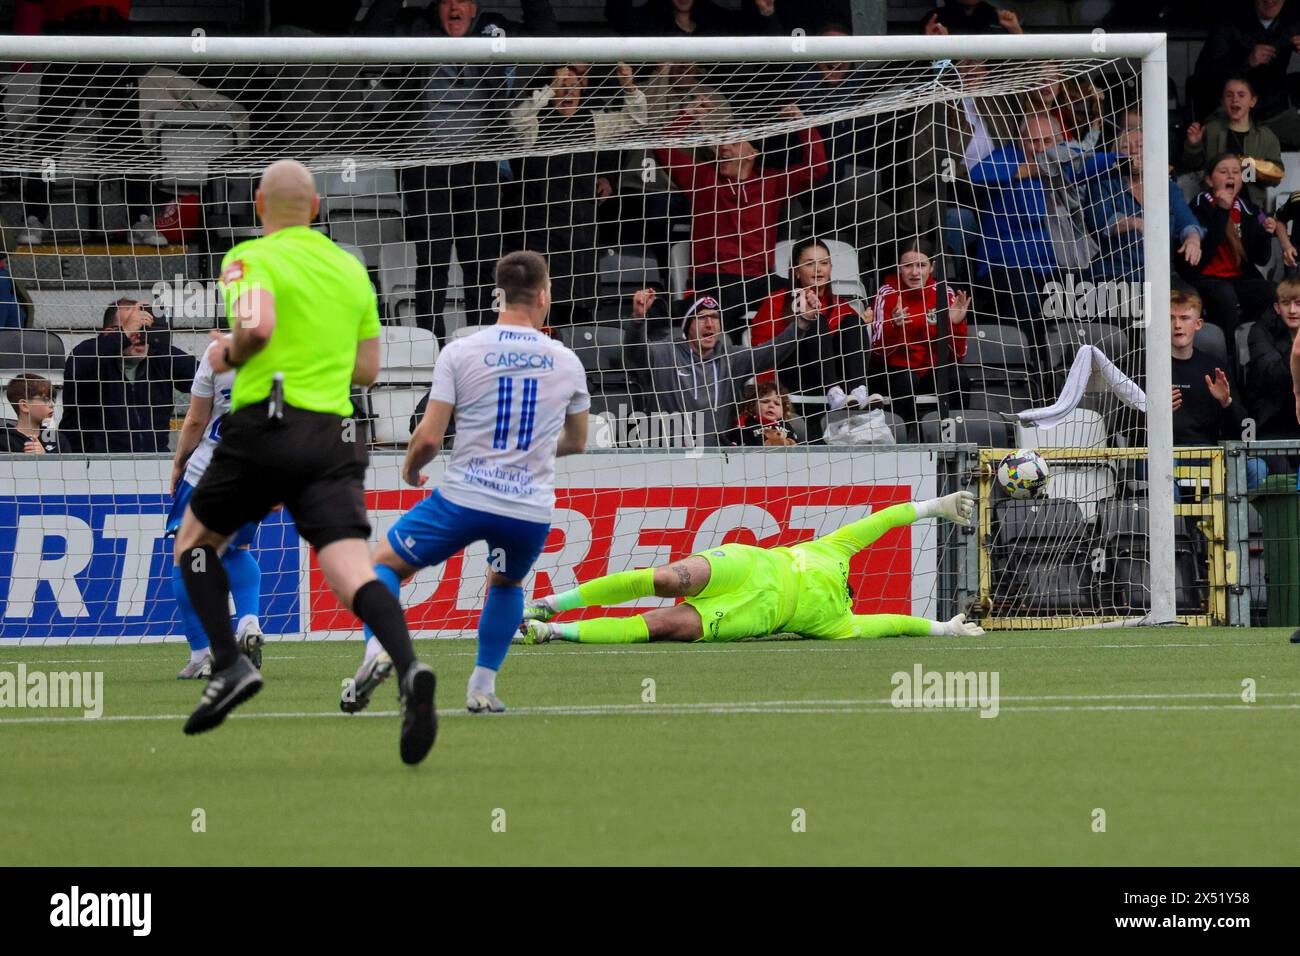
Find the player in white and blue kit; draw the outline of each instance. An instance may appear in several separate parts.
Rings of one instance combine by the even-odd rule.
[[[506,708],[496,696],[495,679],[524,612],[523,582],[546,543],[553,511],[555,458],[584,451],[590,402],[583,365],[570,349],[540,332],[550,308],[550,279],[544,258],[532,252],[514,252],[501,259],[496,268],[496,285],[501,301],[498,323],[447,345],[436,362],[427,410],[413,434],[403,465],[403,479],[418,488],[429,480],[419,472],[439,453],[453,411],[455,416],[455,443],[440,487],[398,520],[373,553],[377,576],[397,595],[401,583],[425,567],[440,564],[475,541],[486,541],[489,551],[488,591],[479,622],[477,662],[467,686],[467,708],[471,713],[500,712]],[[365,660],[340,702],[344,712],[360,712],[393,667],[377,641],[368,631]]]
[[[193,490],[211,461],[214,449],[219,441],[222,419],[229,410],[234,371],[214,374],[205,353],[198,365],[191,389],[191,401],[178,441],[171,477],[172,505],[167,519],[166,534],[171,537],[177,533]],[[261,592],[261,569],[249,550],[255,538],[258,524],[253,521],[238,530],[222,559],[228,575],[236,609],[237,637],[241,649],[260,668],[263,636],[258,617]],[[190,661],[177,675],[178,679],[206,678],[210,675],[211,663],[208,638],[191,603],[178,566],[172,566],[173,593],[180,613],[182,627],[190,647]]]

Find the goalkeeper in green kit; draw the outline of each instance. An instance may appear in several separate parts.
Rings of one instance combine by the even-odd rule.
[[[975,496],[963,490],[941,498],[893,505],[813,541],[789,547],[764,548],[732,543],[698,553],[663,567],[632,570],[604,576],[563,593],[544,597],[526,607],[518,641],[531,645],[559,640],[597,644],[638,643],[663,640],[725,642],[789,632],[816,639],[837,639],[935,635],[980,636],[984,630],[960,614],[946,623],[898,614],[854,615],[847,581],[851,559],[890,530],[933,516],[968,525],[973,519]],[[551,618],[575,608],[613,605],[649,596],[683,598],[683,603],[634,616],[556,623]]]

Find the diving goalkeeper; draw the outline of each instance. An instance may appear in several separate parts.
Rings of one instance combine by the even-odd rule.
[[[851,612],[853,599],[847,583],[850,560],[889,531],[928,517],[940,517],[967,526],[972,520],[975,498],[970,492],[960,491],[942,498],[895,504],[813,541],[788,547],[764,548],[734,543],[701,552],[663,567],[632,570],[604,576],[565,592],[535,601],[526,608],[519,634],[526,645],[559,640],[597,644],[638,643],[663,640],[725,642],[789,632],[816,639],[874,638],[909,635],[980,636],[984,630],[960,614],[946,623],[898,614],[857,615]],[[552,617],[579,607],[612,605],[650,596],[684,598],[683,603],[634,616],[554,623]]]

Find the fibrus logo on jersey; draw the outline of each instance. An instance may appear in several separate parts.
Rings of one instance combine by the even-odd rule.
[[[508,341],[537,341],[537,335],[533,333],[519,332],[508,330],[503,330],[498,333],[497,342]]]
[[[554,368],[554,359],[551,355],[529,352],[487,352],[484,356],[484,366],[491,368],[507,368],[550,369]]]

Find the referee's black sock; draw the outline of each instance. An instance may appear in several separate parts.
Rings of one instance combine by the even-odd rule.
[[[195,611],[210,641],[214,672],[235,663],[239,653],[231,623],[228,600],[229,582],[226,570],[217,549],[210,545],[203,545],[190,549],[181,555],[180,568],[186,590]]]
[[[402,608],[398,600],[377,577],[361,586],[355,593],[352,608],[357,617],[370,629],[394,663],[399,676],[403,675],[415,659],[413,647]]]

